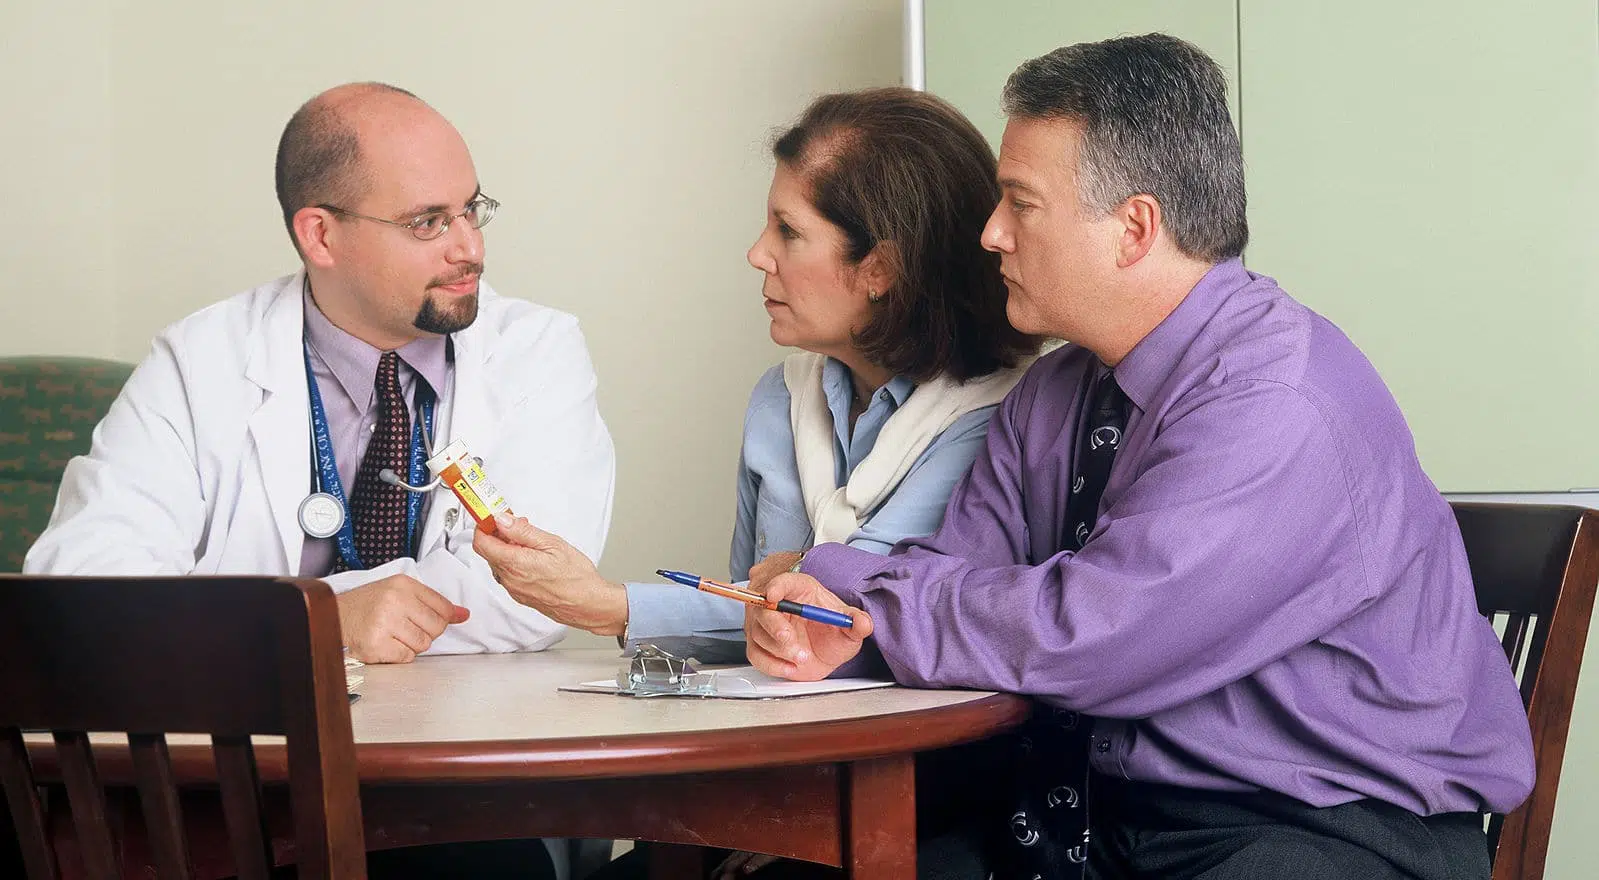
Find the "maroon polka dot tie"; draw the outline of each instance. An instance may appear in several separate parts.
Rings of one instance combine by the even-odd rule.
[[[375,380],[378,413],[376,425],[356,477],[350,500],[355,549],[365,567],[372,568],[407,554],[407,493],[399,487],[382,482],[378,475],[385,467],[404,478],[409,472],[411,426],[409,412],[402,393],[398,374],[399,356],[391,351],[381,356]],[[348,569],[341,558],[335,565],[335,572]]]

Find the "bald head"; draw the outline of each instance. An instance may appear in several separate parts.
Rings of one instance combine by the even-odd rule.
[[[338,328],[386,352],[425,334],[444,335],[470,326],[477,314],[477,282],[483,271],[483,235],[473,223],[488,216],[472,213],[482,192],[469,149],[458,131],[435,110],[407,91],[376,83],[356,83],[333,88],[307,102],[292,116],[281,137],[276,164],[277,193],[290,236],[301,258],[316,306]]]
[[[275,171],[276,192],[286,225],[298,251],[300,246],[293,229],[293,216],[302,208],[323,204],[346,206],[360,201],[371,182],[363,159],[362,138],[374,128],[385,129],[417,114],[438,117],[435,111],[409,91],[383,83],[369,82],[340,85],[321,93],[302,105],[286,124],[278,146]]]

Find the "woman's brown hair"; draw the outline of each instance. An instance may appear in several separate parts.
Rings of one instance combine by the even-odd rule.
[[[855,343],[872,363],[919,382],[944,374],[960,382],[1018,364],[1019,357],[1037,351],[1039,340],[1011,328],[1005,313],[1007,294],[999,269],[999,257],[980,246],[980,235],[999,197],[994,153],[977,129],[955,107],[934,96],[906,88],[880,88],[822,96],[812,103],[796,124],[774,140],[773,155],[806,180],[814,208],[844,233],[846,262],[857,265],[880,245],[895,271],[895,283],[871,304],[871,319],[856,335]]]

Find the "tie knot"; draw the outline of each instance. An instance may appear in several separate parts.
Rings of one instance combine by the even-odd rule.
[[[389,351],[381,355],[375,377],[375,389],[380,397],[390,393],[398,394],[400,389],[399,374],[399,364],[400,360],[397,352]]]
[[[1120,387],[1113,372],[1106,372],[1100,379],[1095,390],[1095,409],[1101,411],[1111,410],[1118,411],[1123,409],[1128,399]]]

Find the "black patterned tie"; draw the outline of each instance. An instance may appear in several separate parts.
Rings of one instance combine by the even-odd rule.
[[[1085,876],[1089,835],[1088,796],[1089,766],[1088,761],[1093,719],[1038,702],[1033,717],[1019,733],[1009,826],[1016,845],[1006,850],[1003,866],[995,874],[996,880],[1076,880]],[[1124,436],[1130,402],[1109,371],[1094,384],[1077,442],[1076,472],[1070,490],[1061,549],[1081,550],[1092,532],[1113,461]]]
[[[375,380],[378,414],[374,430],[355,480],[350,500],[355,548],[364,567],[372,568],[407,554],[407,493],[399,487],[383,483],[378,473],[386,468],[403,477],[409,473],[411,420],[399,381],[399,356],[394,352],[385,352],[380,359]],[[335,564],[335,572],[347,570],[342,558]]]
[[[1107,372],[1095,385],[1084,430],[1078,439],[1077,466],[1067,507],[1066,532],[1063,549],[1079,550],[1085,545],[1097,519],[1099,504],[1107,483],[1112,463],[1124,435],[1130,403],[1111,372]]]

